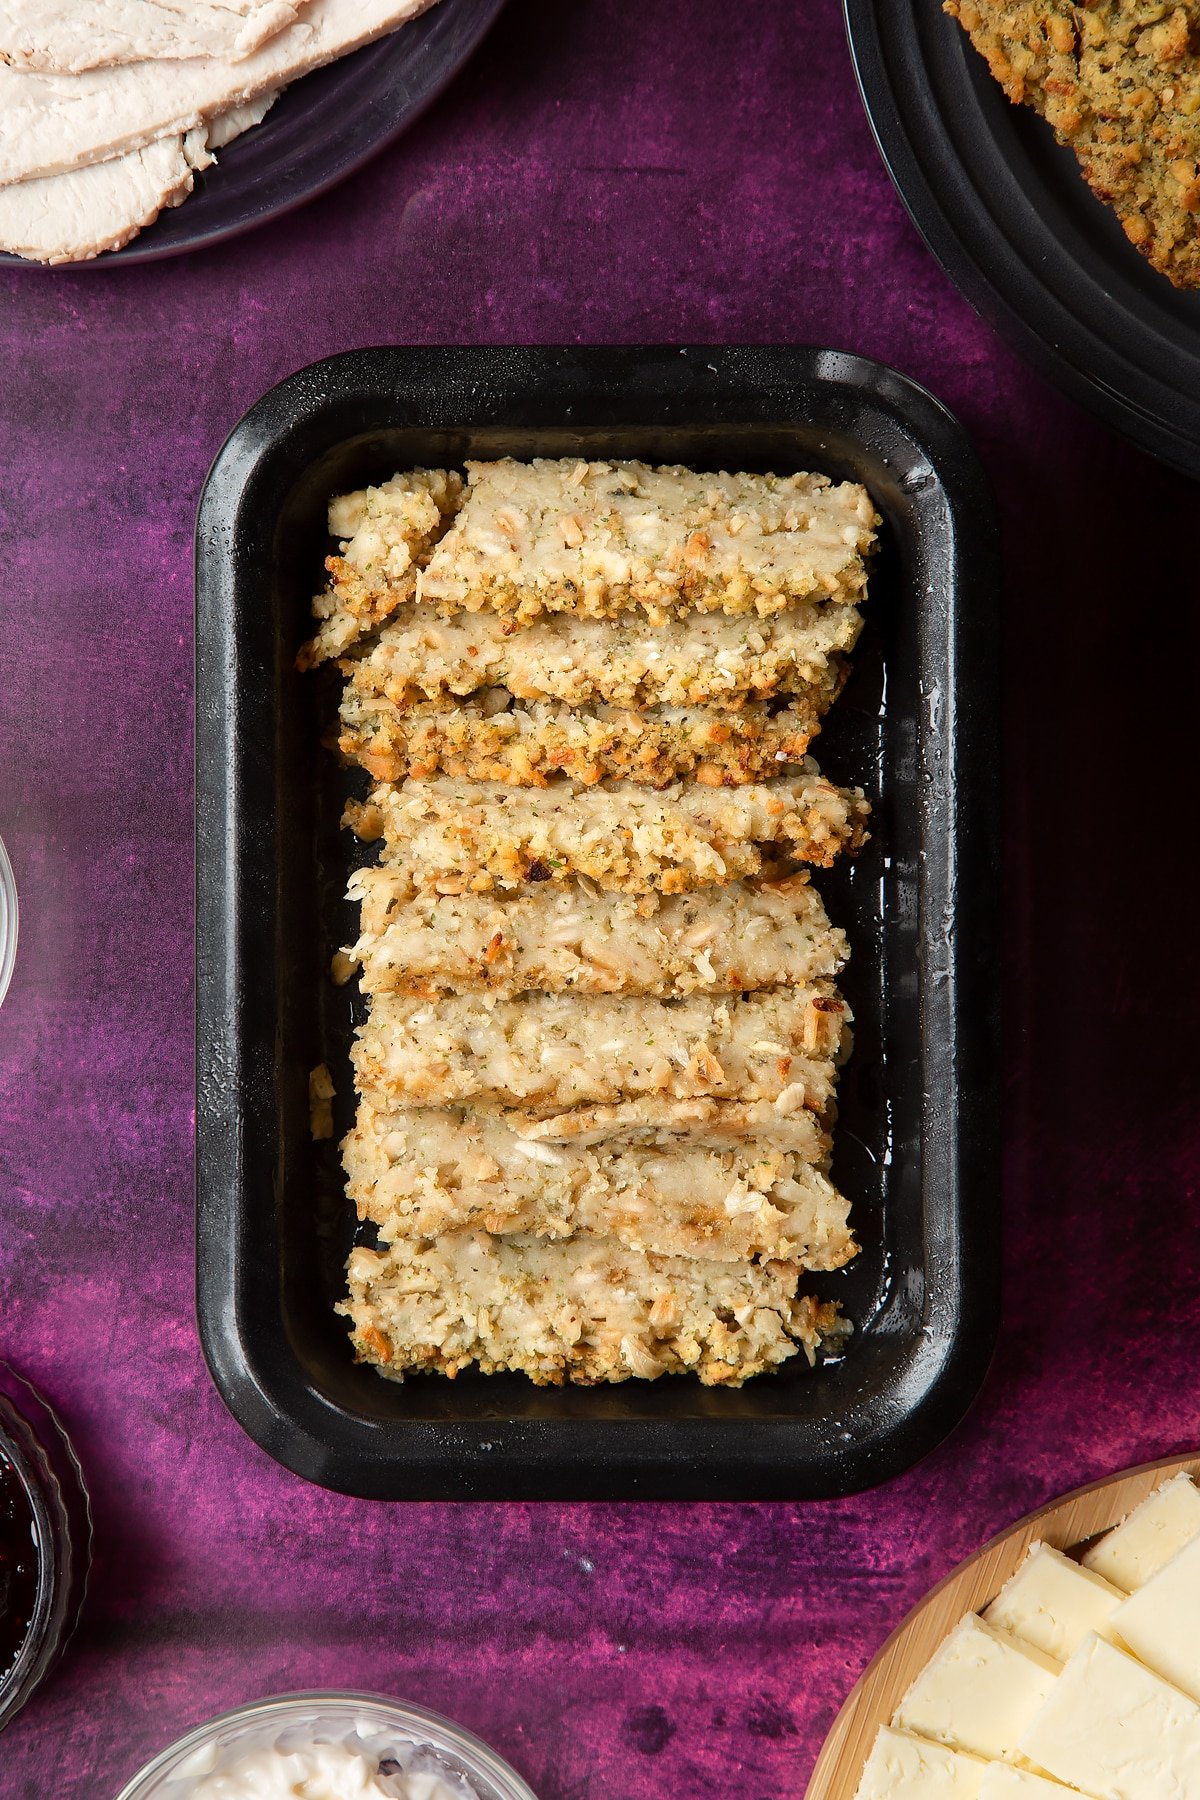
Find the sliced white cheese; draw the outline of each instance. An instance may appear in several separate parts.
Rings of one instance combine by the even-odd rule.
[[[890,1727],[880,1728],[858,1786],[856,1800],[979,1800],[981,1785],[988,1765],[977,1758]]]
[[[1196,1700],[1200,1702],[1200,1537],[1196,1537],[1121,1605],[1112,1620],[1117,1636],[1139,1659]]]
[[[984,1765],[984,1773],[979,1793],[979,1800],[1060,1800],[1074,1792],[1058,1782],[1036,1773],[1002,1762],[991,1762]]]
[[[1114,1585],[1130,1593],[1139,1588],[1194,1537],[1200,1535],[1200,1490],[1185,1472],[1162,1485],[1113,1530],[1082,1556],[1083,1566],[1098,1573]]]
[[[983,1614],[985,1620],[1064,1663],[1077,1648],[1089,1631],[1110,1636],[1109,1621],[1124,1597],[1120,1591],[1091,1570],[1086,1570],[1047,1544],[1034,1543],[1025,1561]]]
[[[1048,1696],[1057,1677],[1059,1664],[1041,1652],[969,1614],[946,1640],[906,1694],[892,1721],[894,1726],[986,1758],[1016,1759],[1019,1739]]]
[[[1101,1800],[1200,1800],[1200,1706],[1124,1652],[1091,1633],[1069,1661],[1046,1701],[1019,1739],[1022,1753],[1057,1779]]]

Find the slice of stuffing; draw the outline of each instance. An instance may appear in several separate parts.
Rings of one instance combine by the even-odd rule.
[[[645,1097],[681,1101],[715,1097],[825,1113],[833,1097],[839,1064],[849,1047],[849,1011],[829,979],[812,984],[745,995],[696,995],[673,1002],[654,997],[530,993],[511,1000],[461,993],[433,1001],[389,994],[377,994],[351,1051],[358,1085],[381,1108],[400,1105],[494,1105],[545,1113]]]
[[[499,783],[470,783],[446,777],[377,786],[366,803],[349,802],[343,820],[364,840],[382,839],[382,860],[408,880],[414,892],[430,888],[447,895],[585,876],[607,891],[676,893],[762,874],[779,856],[828,867],[842,851],[854,852],[865,840],[866,801],[860,790],[841,790],[823,778],[814,761],[805,757],[793,773],[765,783],[718,789],[685,782],[657,791],[626,782],[586,786],[563,779],[543,790],[526,790]]]
[[[400,707],[502,687],[522,701],[556,699],[575,707],[602,703],[624,707],[703,706],[737,711],[749,701],[798,694],[814,684],[823,692],[862,628],[858,608],[799,602],[786,611],[763,620],[692,614],[674,617],[659,625],[629,618],[613,623],[553,613],[521,628],[510,618],[487,612],[444,619],[418,604],[399,605],[368,652],[346,665],[353,693],[383,697]]]
[[[607,1236],[645,1250],[720,1260],[784,1257],[817,1271],[841,1268],[856,1252],[847,1224],[848,1204],[821,1168],[829,1142],[811,1114],[802,1112],[779,1121],[791,1147],[771,1143],[768,1130],[739,1120],[740,1135],[720,1146],[662,1132],[648,1134],[650,1141],[546,1142],[513,1131],[502,1114],[414,1108],[381,1113],[365,1100],[342,1147],[349,1196],[388,1241],[397,1237],[428,1238],[469,1225],[497,1233],[527,1232],[540,1237]],[[736,1103],[705,1101],[668,1105],[718,1108]],[[770,1119],[770,1105],[758,1103]]]
[[[710,787],[764,780],[803,757],[843,682],[844,664],[831,662],[823,675],[780,709],[752,701],[739,710],[661,707],[643,711],[602,705],[586,712],[559,700],[518,703],[503,689],[489,689],[478,697],[399,707],[385,695],[346,687],[341,708],[340,752],[382,782],[438,775],[540,788],[559,774],[589,785],[603,779],[627,779],[659,787],[688,776]]]
[[[850,482],[835,484],[823,475],[707,474],[635,461],[507,460],[468,463],[468,489],[461,511],[418,581],[418,597],[444,614],[491,609],[526,623],[546,612],[564,611],[576,619],[613,618],[641,611],[656,623],[681,610],[767,616],[805,598],[850,603],[862,598],[878,518],[865,488]]]
[[[340,539],[340,554],[326,559],[330,582],[312,601],[313,616],[320,622],[317,634],[300,648],[296,666],[303,671],[348,651],[414,596],[418,571],[449,524],[462,498],[463,482],[458,473],[441,470],[415,470],[382,483],[335,498],[329,506],[328,523],[330,534]]]
[[[407,881],[393,868],[358,869],[350,879],[348,897],[361,903],[360,937],[336,960],[335,971],[344,980],[357,969],[364,992],[423,996],[480,991],[510,996],[534,989],[557,993],[682,995],[739,992],[794,985],[836,976],[848,955],[844,932],[831,924],[820,897],[804,872],[778,883],[738,883],[685,895],[635,897],[601,892],[587,882],[536,884],[503,899],[492,894],[412,895]]]
[[[834,1305],[796,1294],[798,1270],[794,1264],[706,1264],[634,1251],[618,1243],[590,1237],[555,1242],[466,1231],[442,1236],[435,1245],[398,1242],[382,1252],[356,1248],[348,1261],[349,1297],[337,1310],[350,1320],[356,1355],[395,1380],[410,1372],[437,1371],[452,1377],[474,1364],[484,1373],[518,1370],[538,1384],[594,1384],[693,1371],[705,1385],[735,1386],[803,1351],[811,1364],[824,1342],[839,1346],[847,1331]]]

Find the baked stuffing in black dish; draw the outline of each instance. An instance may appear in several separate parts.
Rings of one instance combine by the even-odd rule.
[[[197,532],[198,1287],[201,1333],[218,1388],[250,1434],[289,1467],[328,1486],[383,1497],[805,1497],[850,1491],[897,1473],[934,1445],[962,1415],[981,1379],[994,1342],[998,1227],[996,701],[997,536],[987,488],[961,430],[935,399],[900,375],[858,358],[817,349],[375,350],[338,357],[301,372],[268,394],[235,430],[207,481]],[[818,742],[829,779],[863,787],[872,803],[871,840],[854,862],[814,877],[853,951],[841,985],[855,1017],[855,1052],[841,1079],[834,1180],[852,1199],[860,1254],[849,1268],[813,1283],[855,1326],[846,1348],[809,1370],[802,1357],[737,1391],[714,1391],[685,1376],[592,1389],[536,1388],[516,1374],[386,1382],[355,1361],[335,1313],[354,1227],[335,1144],[350,1122],[349,1040],[361,1012],[354,990],[329,980],[330,950],[353,939],[356,912],[343,897],[354,853],[338,823],[354,784],[323,748],[338,687],[294,669],[329,544],[324,516],[330,497],[412,467],[461,467],[467,459],[569,455],[683,464],[697,469],[810,470],[865,482],[884,524],[853,673]],[[317,1150],[309,1131],[309,1072],[322,1062],[335,1072],[334,1142]]]

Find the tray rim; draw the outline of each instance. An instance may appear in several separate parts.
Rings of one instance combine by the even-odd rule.
[[[1037,255],[1023,253],[1018,223],[998,216],[979,177],[960,159],[929,79],[919,41],[921,9],[940,0],[843,0],[844,21],[859,94],[878,150],[909,217],[940,266],[977,311],[1055,386],[1149,454],[1187,476],[1200,477],[1200,392],[1188,394],[1188,424],[1167,422],[1161,411],[1180,397],[1154,370],[1138,365],[1130,351],[1139,334],[1129,331],[1107,336],[1055,289]],[[1200,376],[1200,331],[1193,360]]]
[[[1040,1506],[997,1533],[926,1592],[885,1639],[843,1702],[825,1739],[805,1792],[804,1800],[852,1800],[876,1731],[888,1721],[914,1676],[959,1617],[988,1603],[1019,1565],[1031,1544],[1039,1538],[1064,1551],[1074,1548],[1115,1525],[1165,1480],[1185,1470],[1200,1479],[1200,1452],[1161,1457],[1088,1482]],[[920,1655],[909,1657],[909,1640],[920,1636]],[[918,1633],[928,1616],[936,1622],[933,1631]]]
[[[330,432],[327,447],[367,433],[337,428],[357,402],[396,404],[397,384],[420,369],[455,367],[462,381],[502,366],[508,382],[583,364],[599,386],[630,358],[686,358],[727,378],[750,371],[763,383],[822,390],[860,422],[867,411],[901,432],[913,453],[913,488],[945,496],[946,578],[956,590],[966,582],[979,606],[970,621],[972,633],[994,647],[998,529],[990,491],[965,433],[940,402],[909,378],[860,357],[808,347],[665,346],[539,348],[385,347],[327,358],[283,380],[257,402],[229,435],[204,484],[197,525],[196,889],[197,923],[197,1304],[203,1352],[225,1404],[257,1443],[294,1472],[337,1490],[386,1498],[495,1496],[735,1498],[820,1497],[854,1491],[897,1474],[939,1443],[962,1417],[987,1372],[998,1323],[998,1097],[994,1082],[971,1116],[986,1152],[974,1158],[968,1255],[962,1238],[937,1246],[953,1276],[957,1326],[971,1313],[970,1348],[918,1332],[906,1362],[897,1364],[889,1405],[868,1424],[847,1408],[845,1444],[818,1469],[794,1467],[796,1419],[755,1417],[751,1437],[716,1478],[711,1467],[714,1440],[730,1422],[701,1418],[507,1420],[503,1422],[406,1420],[403,1459],[388,1448],[388,1420],[363,1418],[310,1390],[297,1392],[298,1361],[280,1335],[265,1356],[249,1357],[235,1318],[240,1219],[221,1197],[238,1167],[237,1128],[217,1118],[206,1026],[234,1034],[230,966],[219,953],[221,909],[238,894],[226,890],[239,776],[230,683],[205,666],[206,637],[232,605],[237,505],[280,452],[280,436],[317,417]],[[972,736],[985,773],[960,834],[990,877],[998,872],[998,800],[994,767],[995,693],[989,687],[951,742],[955,757]],[[998,1010],[993,881],[972,898],[971,927],[952,948],[994,1034]],[[238,1053],[226,1043],[215,1064],[216,1080],[231,1079]],[[608,1460],[602,1472],[587,1466],[598,1433]],[[955,1173],[965,1113],[955,1108]],[[957,646],[963,614],[954,609]]]

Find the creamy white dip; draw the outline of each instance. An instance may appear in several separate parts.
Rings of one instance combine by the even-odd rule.
[[[477,1800],[464,1778],[432,1767],[429,1753],[408,1741],[396,1741],[376,1730],[321,1730],[315,1718],[309,1731],[293,1722],[273,1733],[260,1732],[199,1751],[172,1773],[162,1792],[173,1800]]]
[[[354,1753],[344,1745],[316,1745],[303,1750],[264,1749],[241,1754],[227,1769],[202,1779],[192,1788],[190,1800],[334,1800],[459,1800],[442,1779],[433,1773],[409,1770],[381,1774],[378,1760]]]

